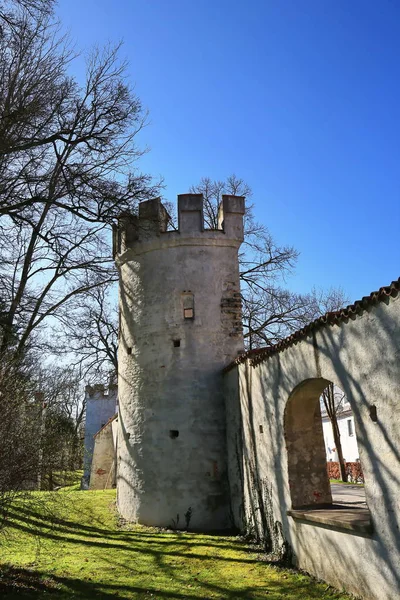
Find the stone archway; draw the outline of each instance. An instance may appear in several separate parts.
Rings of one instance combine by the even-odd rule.
[[[284,422],[284,431],[288,461],[288,476],[292,505],[293,509],[315,505],[332,505],[332,497],[326,465],[326,456],[321,417],[320,402],[320,397],[323,390],[330,382],[325,379],[319,378],[306,380],[295,388],[289,398],[285,409]]]

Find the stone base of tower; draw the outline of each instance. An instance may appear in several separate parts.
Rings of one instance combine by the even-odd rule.
[[[226,494],[210,494],[203,499],[189,490],[185,493],[182,489],[179,497],[172,494],[148,498],[144,495],[139,495],[126,484],[120,481],[118,485],[118,509],[121,516],[127,521],[143,525],[166,528],[187,529],[191,531],[220,531],[232,529],[232,525],[229,515],[228,499]]]

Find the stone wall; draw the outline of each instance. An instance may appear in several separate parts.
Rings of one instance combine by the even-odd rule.
[[[277,551],[291,547],[294,562],[301,568],[337,587],[369,600],[397,600],[400,596],[400,424],[400,303],[398,282],[375,302],[373,297],[365,299],[356,310],[347,312],[333,324],[323,324],[284,344],[275,351],[250,355],[225,372],[225,388],[227,412],[228,460],[233,521],[240,529],[246,528],[267,541],[267,546]],[[329,513],[330,495],[327,479],[324,447],[318,419],[320,393],[331,380],[344,391],[353,411],[361,462],[365,477],[365,491],[369,512],[361,524],[362,511],[339,518],[336,511]],[[321,518],[318,524],[307,519],[313,510],[314,518]],[[302,505],[309,505],[302,518],[298,517]]]

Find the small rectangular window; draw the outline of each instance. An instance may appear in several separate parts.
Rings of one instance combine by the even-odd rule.
[[[348,430],[348,434],[349,436],[353,436],[354,435],[353,424],[351,419],[349,419],[347,420]]]
[[[184,319],[194,319],[194,297],[193,293],[189,292],[184,292],[182,295],[182,299],[183,313]]]

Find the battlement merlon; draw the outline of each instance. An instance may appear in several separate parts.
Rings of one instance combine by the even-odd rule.
[[[113,227],[113,256],[120,254],[137,242],[144,241],[167,231],[167,227],[170,220],[170,216],[161,201],[159,197],[139,203],[138,216],[130,213],[121,214],[118,220],[118,225]]]
[[[198,232],[202,232],[204,229],[204,224],[203,207],[204,203],[202,194],[182,194],[178,196],[178,229],[181,234],[188,234]]]
[[[140,233],[157,235],[167,231],[168,224],[170,220],[170,216],[161,201],[161,198],[156,198],[139,203],[138,225],[139,227],[139,238],[141,237]]]
[[[243,216],[245,212],[245,198],[241,196],[223,195],[218,211],[218,230],[222,231],[229,237],[243,242]],[[202,194],[184,194],[178,196],[178,225],[180,234],[187,234],[200,232],[204,232],[204,219],[203,210],[204,202]]]
[[[104,396],[105,394],[105,388],[104,384],[95,384],[93,385],[86,385],[85,387],[85,391],[86,397],[90,397],[90,398],[96,395],[100,396]]]
[[[86,400],[92,399],[96,400],[111,399],[109,398],[117,399],[117,394],[118,386],[114,383],[107,385],[102,384],[98,384],[88,385],[85,386],[85,396]]]
[[[113,236],[114,257],[133,247],[138,243],[142,244],[161,237],[171,242],[175,239],[202,238],[205,243],[205,238],[217,240],[221,236],[227,240],[233,240],[240,245],[243,240],[243,217],[245,210],[245,197],[239,196],[223,195],[218,214],[218,229],[204,229],[203,194],[183,194],[178,196],[178,231],[167,231],[168,224],[170,217],[159,197],[139,203],[138,215],[127,214],[121,215],[118,224],[114,229]]]
[[[228,237],[231,237],[243,241],[244,235],[244,224],[243,217],[245,213],[245,197],[241,196],[226,195],[222,195],[222,201],[220,204],[218,212],[218,227],[222,229]]]

